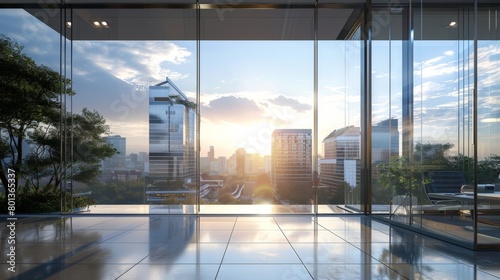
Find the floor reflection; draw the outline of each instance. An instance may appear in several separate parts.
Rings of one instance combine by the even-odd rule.
[[[3,261],[1,265],[0,279],[225,279],[440,279],[500,279],[500,251],[474,252],[434,239],[376,221],[364,216],[288,216],[270,215],[240,216],[203,215],[95,216],[89,215],[66,217],[32,217],[17,220],[16,235],[16,273],[8,272],[9,265]],[[4,219],[0,232],[2,254],[4,259],[9,249],[7,238],[9,233]]]

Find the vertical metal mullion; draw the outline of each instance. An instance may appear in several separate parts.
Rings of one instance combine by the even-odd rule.
[[[477,212],[478,208],[477,194],[478,172],[478,130],[477,126],[478,120],[477,110],[478,108],[478,92],[477,88],[478,84],[477,78],[478,80],[478,0],[474,0],[474,58],[473,65],[474,69],[473,76],[474,81],[473,96],[473,142],[474,164],[474,218],[474,249],[478,249],[478,220],[477,222],[478,214]]]
[[[71,116],[70,145],[70,165],[71,199],[71,209],[75,208],[74,207],[73,194],[73,177],[74,171],[73,167],[74,161],[74,152],[73,154],[74,146],[74,131],[73,102],[73,95],[70,95],[70,112]],[[67,29],[65,24],[64,26],[67,33],[68,30],[70,34],[70,47],[69,68],[70,66],[69,72],[71,87],[69,88],[73,89],[73,70],[72,72],[73,62],[72,60],[73,56],[73,33],[71,28]],[[70,22],[73,23],[73,10],[74,9],[70,8]],[[65,16],[67,11],[65,7]]]
[[[314,212],[316,214],[318,214],[318,180],[319,182],[318,173],[318,144],[319,146],[318,137],[318,0],[315,1],[314,16],[314,114],[314,118],[313,141],[314,145],[313,158],[313,190]]]
[[[64,99],[64,82],[63,78],[65,73],[63,63],[64,59],[63,57],[64,53],[63,44],[63,32],[60,32],[59,39],[60,39],[59,46],[59,56],[60,60],[59,64],[59,71],[60,75],[59,79],[60,83],[60,92],[59,96],[60,106],[60,122],[59,126],[60,144],[60,157],[59,161],[60,165],[60,169],[57,176],[59,176],[62,180],[64,161],[64,150],[65,146],[64,137],[65,130],[64,123]],[[60,187],[60,212],[62,215],[64,207],[63,197],[63,183],[61,179],[59,189]],[[59,17],[59,27],[61,31],[62,29],[65,16],[63,14],[63,7],[61,4],[59,7],[60,16]]]
[[[371,130],[372,115],[371,103],[372,99],[371,74],[371,70],[372,66],[371,61],[372,31],[371,25],[372,17],[372,5],[371,0],[367,0],[364,10],[362,32],[364,46],[362,55],[363,73],[361,73],[362,77],[361,104],[361,117],[361,162],[362,166],[361,171],[361,184],[360,199],[364,214],[371,214],[371,195],[372,191],[371,176],[371,143],[372,139]]]
[[[197,0],[196,3],[196,105],[197,103],[196,110],[196,161],[195,159],[196,165],[196,203],[196,214],[199,214],[200,210],[200,205],[201,201],[200,196],[200,189],[201,185],[200,178],[200,151],[201,147],[200,140],[200,123],[201,125],[200,116],[200,104],[201,100],[200,95],[201,90],[200,87],[201,83],[200,74],[201,73],[200,66],[200,59],[201,21],[201,17],[200,4],[199,0]]]
[[[414,40],[413,13],[411,0],[410,3],[406,9],[403,19],[403,45],[402,60],[403,64],[402,66],[403,88],[402,105],[403,135],[402,144],[403,146],[402,153],[410,167],[410,177],[414,177],[414,163],[413,159],[414,149],[414,101],[413,78],[413,62]],[[409,191],[408,195],[412,198],[412,190],[411,186],[407,186]],[[412,216],[410,215],[409,225],[412,225]]]

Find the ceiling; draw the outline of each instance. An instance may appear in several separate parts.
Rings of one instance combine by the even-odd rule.
[[[66,19],[61,20],[60,10],[41,8],[24,8],[31,14],[71,40],[197,40],[197,11],[191,1],[174,0],[176,4],[168,4],[168,0],[149,0],[148,3],[163,3],[159,5],[150,4],[132,5],[123,0],[106,0],[107,6],[103,6],[100,0],[72,0],[72,9],[66,9]],[[303,2],[308,0],[286,0],[287,3],[301,3],[294,5],[290,4],[282,5],[285,0],[266,1],[266,4],[245,4],[248,0],[236,0],[239,4],[229,4],[228,0],[220,0],[221,5],[203,4],[200,10],[200,40],[314,40],[314,6]],[[440,40],[473,39],[473,22],[471,12],[456,6],[447,9],[435,8],[413,9],[415,17],[413,22],[415,39]],[[352,31],[361,12],[361,1],[331,0],[335,5],[330,5],[323,1],[324,6],[318,10],[318,28],[317,39],[322,40],[345,40],[347,35]],[[376,40],[399,39],[407,37],[402,33],[407,20],[399,7],[388,9],[384,7],[373,11],[372,38]],[[487,28],[478,28],[479,38],[500,38],[500,27],[498,27],[500,12],[492,8],[480,9],[479,24]],[[108,28],[97,28],[92,25],[95,20],[108,22]],[[459,24],[453,28],[448,25],[454,20]],[[66,22],[71,22],[71,28],[61,27]],[[351,5],[342,5],[341,2],[349,2]],[[220,3],[211,0],[205,2]]]
[[[71,22],[71,28],[65,28],[64,32],[66,37],[73,40],[196,40],[197,20],[197,10],[189,8],[76,8],[67,12],[66,22]],[[229,7],[222,9],[201,9],[200,14],[200,39],[205,40],[314,40],[314,8],[254,8],[234,9]],[[361,10],[347,9],[328,9],[318,11],[318,37],[323,40],[335,40],[352,28],[354,23],[350,18],[357,18]],[[59,17],[43,18],[44,22],[56,31],[61,32],[61,22]],[[108,22],[109,28],[96,28],[93,24],[95,20]],[[25,9],[36,16],[40,9]]]

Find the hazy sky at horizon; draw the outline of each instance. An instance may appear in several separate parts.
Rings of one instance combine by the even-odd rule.
[[[241,146],[251,153],[270,154],[272,131],[277,128],[313,128],[314,52],[312,41],[201,41],[200,46],[201,116],[201,156],[206,156],[209,146],[215,146],[215,156],[229,156]],[[73,110],[78,111],[85,107],[99,111],[106,118],[112,133],[127,137],[127,153],[148,151],[148,87],[169,78],[194,101],[196,90],[196,41],[73,41],[72,80],[77,94],[73,99]],[[460,103],[458,89],[469,83],[460,78],[464,70],[462,56],[468,49],[457,49],[457,41],[432,41],[432,45],[416,41],[414,59],[415,124],[417,128],[415,142],[456,142],[458,138],[457,123],[464,121],[456,109]],[[347,125],[360,126],[360,53],[359,41],[320,41],[319,45],[318,88],[318,105],[319,143],[332,131]],[[373,43],[373,123],[392,117],[401,118],[401,72],[399,42],[391,42],[392,56],[386,40]],[[34,58],[37,63],[59,70],[59,35],[23,10],[5,9],[0,11],[0,32],[24,46],[26,54]],[[480,88],[489,90],[479,100],[481,106],[480,117],[497,113],[499,107],[500,45],[483,42],[480,46]],[[481,122],[481,131],[497,135],[484,142],[482,153],[486,155],[497,149],[498,127]]]

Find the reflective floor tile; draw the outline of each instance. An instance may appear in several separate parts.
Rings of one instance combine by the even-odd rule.
[[[171,235],[168,233],[163,233],[155,231],[143,230],[132,230],[123,233],[117,236],[111,238],[105,241],[111,243],[115,242],[148,243],[165,243],[174,238],[178,233],[174,233]]]
[[[235,225],[235,223],[233,222],[215,222],[209,221],[211,222],[205,221],[195,224],[201,230],[233,230]]]
[[[86,216],[55,218],[34,218],[20,219],[16,225],[16,273],[9,272],[5,263],[1,265],[0,279],[86,279],[189,279],[258,279],[367,279],[500,279],[500,251],[472,251],[413,232],[378,222],[365,217],[348,216],[344,217],[278,216],[222,216],[152,215],[147,217],[132,217],[126,216],[100,217]],[[1,242],[0,251],[7,255],[7,242]],[[2,238],[6,233],[5,228],[0,230]]]
[[[477,271],[471,266],[460,264],[434,264],[425,263],[421,264],[416,264],[410,265],[398,264],[390,265],[390,268],[409,279],[425,279],[460,280],[468,280],[472,279],[485,280],[498,280],[499,278],[489,273],[482,271]]]
[[[15,249],[16,259],[16,263],[21,264],[44,264],[52,262],[61,262],[65,258],[90,248],[97,244],[91,243],[72,243],[50,242],[25,242],[16,244]]]
[[[28,279],[58,280],[83,280],[90,279],[109,280],[116,279],[132,267],[132,265],[121,265],[101,263],[97,263],[93,264],[58,264],[50,265],[29,275]]]
[[[214,265],[204,264],[191,264],[193,265],[185,264],[168,265],[148,264],[138,264],[117,279],[121,280],[130,279],[130,280],[145,279],[192,280],[211,280],[215,279],[219,266],[218,264]]]
[[[425,264],[435,264],[439,263],[444,264],[452,264],[457,263],[456,259],[448,257],[433,250],[426,248],[422,248],[422,246],[416,244],[400,242],[401,243],[374,243],[370,244],[358,243],[353,243],[357,248],[370,254],[376,259],[384,263],[405,263],[412,264],[416,263]]]
[[[323,230],[284,230],[283,232],[289,242],[308,242],[306,243],[315,242],[344,242],[346,241],[335,234],[327,230],[321,229]]]
[[[190,234],[180,235],[175,237],[174,240],[181,242],[196,242],[207,243],[211,242],[218,243],[225,243],[229,242],[233,230],[201,230]]]
[[[301,263],[301,262],[291,247],[288,243],[229,243],[223,262],[225,264],[231,263],[232,264],[242,264],[246,263],[250,264],[257,263],[267,263],[271,264],[284,263]]]
[[[68,264],[72,263],[87,264],[103,263],[114,264],[134,264],[139,262],[150,254],[158,249],[162,244],[148,243],[101,243],[70,257],[65,259],[64,262]]]
[[[0,265],[0,279],[29,279],[29,274],[32,273],[38,269],[40,269],[40,264],[26,264],[16,263],[14,267],[12,269],[12,266],[8,264],[3,262],[4,260],[2,257],[2,262]],[[8,269],[10,268],[11,270]]]
[[[275,219],[278,224],[279,228],[282,230],[304,230],[317,229],[321,229],[321,225],[320,227],[317,223],[315,223],[311,217],[303,217],[299,216],[297,217],[276,217]]]
[[[280,229],[276,223],[272,222],[273,223],[266,222],[262,222],[250,221],[244,222],[238,221],[235,226],[233,230],[280,230]]]
[[[352,264],[357,263],[362,264],[367,263],[378,262],[367,254],[361,251],[353,245],[345,243],[293,243],[292,245],[303,263],[312,264],[316,263],[319,264]]]
[[[375,230],[369,228],[363,227],[363,228],[343,230],[333,230],[331,231],[341,238],[348,242],[390,242],[392,237],[388,234]]]
[[[322,280],[341,280],[364,279],[408,279],[397,273],[397,272],[377,263],[373,264],[360,263],[358,264],[332,264],[328,265],[324,264],[306,264],[306,267],[313,277],[313,279]]]
[[[284,235],[282,231],[278,230],[234,230],[231,236],[231,242],[249,242],[262,243],[266,242],[277,243],[286,243],[288,242]]]
[[[149,222],[149,218],[145,217],[129,217],[125,219],[115,218],[111,218],[102,222],[98,224],[91,225],[87,227],[84,228],[87,229],[133,229],[142,225]]]
[[[345,218],[339,217],[319,217],[315,220],[319,225],[327,229],[332,230],[342,229],[346,229],[346,225],[348,222]]]
[[[151,254],[140,263],[143,264],[220,264],[224,255],[224,253],[227,247],[227,243],[175,243],[171,242],[166,244]]]
[[[241,280],[284,280],[288,279],[293,280],[303,280],[312,279],[309,273],[302,264],[223,264],[220,268],[220,270],[217,276],[217,280],[232,280],[236,279]]]

